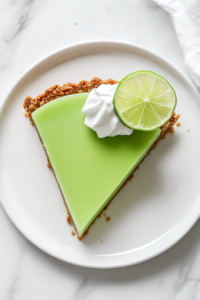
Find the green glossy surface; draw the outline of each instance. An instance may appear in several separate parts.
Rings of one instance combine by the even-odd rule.
[[[145,155],[160,133],[160,129],[148,132],[136,131],[130,136],[124,136],[108,137],[101,139],[97,137],[96,133],[87,127],[84,123],[85,116],[81,111],[87,97],[88,93],[82,93],[63,97],[55,100],[43,106],[34,112],[32,116],[44,144],[69,210],[80,237],[86,231],[88,227],[95,218],[112,197]]]

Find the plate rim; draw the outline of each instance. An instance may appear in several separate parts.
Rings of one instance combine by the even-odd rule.
[[[33,244],[46,253],[60,260],[79,266],[100,269],[106,269],[124,267],[132,265],[137,264],[150,259],[157,256],[164,252],[170,248],[174,245],[186,235],[198,220],[200,215],[200,205],[194,204],[191,209],[195,212],[192,218],[188,217],[190,216],[189,212],[182,217],[178,223],[172,229],[176,230],[177,232],[173,238],[164,246],[159,249],[153,251],[153,253],[135,261],[133,259],[126,262],[112,264],[112,263],[97,264],[83,263],[81,264],[71,260],[63,257],[57,254],[53,251],[47,247],[38,243],[37,238],[31,237],[26,231],[15,216],[14,212],[10,209],[8,204],[0,198],[0,201],[4,210],[12,222],[19,231]],[[198,90],[190,78],[170,62],[159,54],[147,48],[134,43],[131,43],[114,40],[96,40],[94,41],[90,41],[72,44],[66,47],[63,47],[43,57],[35,63],[33,64],[18,78],[9,91],[2,102],[0,108],[0,124],[2,118],[5,106],[11,95],[14,90],[27,75],[41,64],[49,59],[62,53],[68,50],[85,46],[89,46],[101,44],[102,45],[112,45],[128,47],[135,49],[140,50],[144,52],[148,55],[150,55],[163,62],[170,67],[170,69],[176,72],[180,77],[186,81],[193,91],[199,96]],[[182,225],[182,231],[179,225],[184,222],[184,226]]]

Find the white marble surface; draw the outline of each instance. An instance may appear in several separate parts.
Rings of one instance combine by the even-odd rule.
[[[0,300],[58,299],[120,299],[124,298],[128,299],[155,300],[194,300],[200,299],[200,220],[178,244],[163,254],[151,260],[135,266],[120,269],[108,270],[95,270],[78,267],[56,260],[39,250],[25,239],[12,224],[0,205]],[[33,64],[46,55],[60,48],[70,44],[88,40],[107,39],[118,40],[136,43],[155,51],[169,60],[186,73],[182,55],[174,32],[172,23],[169,16],[151,0],[95,0],[56,0],[0,0],[0,104],[10,88],[22,73]]]

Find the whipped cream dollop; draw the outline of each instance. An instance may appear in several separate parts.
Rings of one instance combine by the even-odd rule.
[[[131,135],[134,130],[125,126],[120,120],[116,114],[114,110],[113,100],[115,92],[117,88],[118,84],[113,85],[107,84],[109,85],[103,84],[97,88],[92,90],[89,94],[82,111],[86,115],[85,120],[85,124],[90,128],[96,132],[99,138],[103,138],[108,136],[112,137],[118,135]]]

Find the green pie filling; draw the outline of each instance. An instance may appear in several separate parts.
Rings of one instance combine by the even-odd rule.
[[[59,98],[48,103],[33,112],[32,116],[50,161],[67,206],[77,231],[79,237],[82,237],[86,230],[119,189],[149,150],[160,135],[160,128],[153,131],[134,131],[132,135],[128,136],[122,136],[108,137],[101,139],[97,137],[96,133],[89,128],[84,123],[85,116],[81,111],[85,103],[88,93],[80,93]]]

